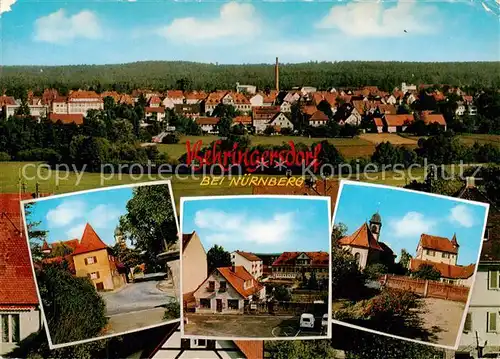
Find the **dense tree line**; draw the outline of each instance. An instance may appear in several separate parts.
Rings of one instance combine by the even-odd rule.
[[[196,89],[212,90],[234,88],[236,82],[253,84],[262,90],[266,88],[274,88],[274,65],[266,64],[224,65],[184,62],[149,61],[125,64],[109,65],[34,66],[1,66],[0,88],[7,90],[7,94],[14,94],[21,89],[31,88],[36,92],[51,87],[59,89],[63,94],[69,90],[80,88],[98,91],[114,90],[126,93],[138,88],[148,88],[161,91],[174,88],[183,90]],[[500,88],[500,68],[497,62],[476,62],[434,63],[412,62],[314,62],[294,64],[280,64],[280,87],[284,89],[306,85],[324,89],[332,87],[356,87],[370,85],[389,91],[403,82],[421,84],[447,84],[455,86],[471,86],[476,88],[493,87]]]

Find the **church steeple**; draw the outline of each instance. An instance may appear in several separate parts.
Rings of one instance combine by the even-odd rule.
[[[456,234],[455,232],[451,241],[451,243],[452,243],[454,247],[458,249],[459,247],[459,246],[458,242],[456,238]]]
[[[369,226],[370,230],[377,241],[379,240],[379,237],[382,224],[382,220],[380,215],[378,211],[371,217],[369,224]]]

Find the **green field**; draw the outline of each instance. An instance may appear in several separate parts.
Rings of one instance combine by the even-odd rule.
[[[499,146],[500,144],[500,135],[486,134],[465,134],[459,136],[460,140],[464,143],[468,145],[473,145],[476,141],[480,144],[490,144]]]
[[[251,145],[267,144],[272,145],[280,145],[292,141],[295,143],[303,143],[309,146],[322,140],[326,140],[335,146],[347,159],[363,157],[370,157],[375,148],[375,144],[369,141],[357,137],[353,138],[313,138],[293,136],[250,136],[251,140]],[[218,136],[210,135],[205,136],[182,136],[180,142],[176,144],[160,144],[158,147],[161,152],[165,152],[172,158],[178,158],[187,152],[186,141],[189,140],[192,146],[197,141],[201,140],[204,146],[220,138]]]

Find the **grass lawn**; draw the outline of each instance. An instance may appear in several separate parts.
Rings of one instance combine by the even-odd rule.
[[[500,145],[500,135],[486,134],[465,134],[459,136],[460,140],[464,143],[468,145],[473,145],[476,141],[480,144],[485,144]]]
[[[348,159],[362,157],[370,157],[375,149],[375,143],[357,137],[353,138],[313,138],[293,136],[250,136],[251,140],[251,145],[267,144],[274,145],[280,145],[284,142],[287,143],[290,141],[297,143],[301,142],[309,146],[323,140],[327,140],[336,147]],[[211,134],[206,136],[182,136],[178,144],[160,144],[158,147],[161,152],[165,152],[171,157],[176,159],[186,153],[186,141],[189,140],[192,146],[194,142],[201,140],[205,146],[220,138]]]

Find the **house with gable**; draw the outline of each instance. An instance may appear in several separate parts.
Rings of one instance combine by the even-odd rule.
[[[98,291],[109,290],[113,290],[122,287],[126,282],[124,275],[118,272],[117,261],[111,250],[101,239],[92,227],[87,222],[82,237],[76,249],[72,252],[72,256],[75,269],[76,276],[81,277],[89,277]]]
[[[183,104],[185,99],[183,91],[179,90],[168,90],[165,97],[162,102],[163,106],[167,108],[173,109],[174,108],[176,104]]]
[[[259,257],[252,253],[237,250],[231,253],[231,261],[233,266],[243,266],[255,279],[259,280],[263,275],[263,261]]]
[[[470,264],[465,266],[457,265],[459,245],[455,234],[451,240],[447,238],[425,234],[422,234],[419,241],[416,252],[416,256],[410,260],[409,265],[410,271],[417,271],[423,265],[430,265],[439,272],[441,276],[440,280],[447,283],[468,286],[472,286],[472,281],[475,268],[475,264]]]
[[[276,115],[280,113],[280,106],[261,106],[259,107],[252,107],[252,116],[253,126],[255,127],[256,133],[262,133],[267,127]]]
[[[317,279],[324,279],[329,277],[329,253],[320,251],[318,252],[284,252],[273,262],[271,267],[272,271],[271,277],[274,279],[300,279],[305,275],[308,279],[314,271]]]
[[[205,250],[197,233],[194,230],[192,233],[184,234],[182,236],[182,254],[183,264],[182,289],[183,293],[190,293],[197,289],[202,282],[208,277],[208,264]]]
[[[32,194],[4,193],[0,195],[0,334],[0,357],[16,348],[20,342],[33,333],[37,332],[42,326],[42,320],[28,246],[24,231],[24,226],[19,201],[33,198]]]
[[[286,128],[290,130],[291,131],[293,131],[294,126],[290,119],[283,113],[279,112],[274,115],[270,121],[269,120],[268,126],[273,126],[279,133],[282,129]]]
[[[338,244],[341,248],[350,252],[354,257],[360,268],[363,269],[372,264],[379,263],[384,264],[388,267],[393,264],[396,256],[390,247],[379,240],[382,226],[382,220],[380,215],[378,212],[373,215],[368,224],[366,222],[353,233],[351,235],[343,237],[338,240]]]
[[[326,125],[329,119],[327,115],[322,111],[320,110],[316,110],[313,115],[308,119],[309,123],[310,126],[317,127],[324,125]]]
[[[500,355],[500,337],[498,333],[500,322],[500,250],[500,209],[478,185],[473,177],[468,177],[464,186],[453,196],[459,198],[486,203],[490,204],[483,243],[469,307],[460,341],[460,345],[455,355],[455,359],[464,358],[479,358],[488,356]],[[481,347],[482,353],[478,353],[478,346]]]
[[[266,297],[265,287],[260,284],[243,266],[217,267],[201,284],[193,293],[193,297],[196,302],[195,313],[228,314],[243,314],[250,302],[264,300]]]

